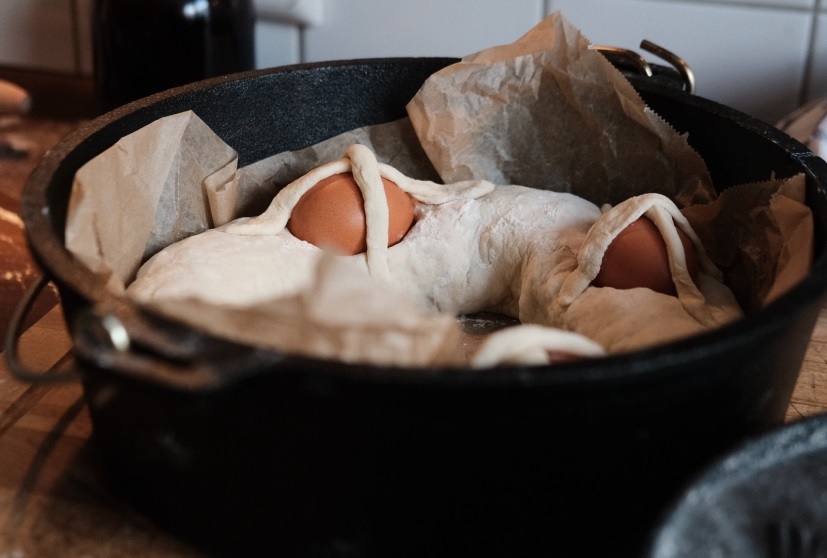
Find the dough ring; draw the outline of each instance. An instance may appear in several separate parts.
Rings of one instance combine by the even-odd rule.
[[[175,244],[157,254],[144,265],[128,292],[140,301],[163,304],[163,300],[193,298],[239,308],[298,294],[307,301],[323,251],[292,236],[286,226],[292,210],[302,195],[320,181],[335,174],[352,171],[364,199],[367,224],[367,254],[335,257],[351,262],[413,302],[425,320],[434,313],[459,315],[485,311],[502,313],[524,324],[492,335],[473,357],[471,366],[486,366],[499,362],[539,363],[547,351],[566,350],[585,356],[636,349],[716,327],[742,315],[733,295],[720,281],[721,274],[708,258],[694,231],[672,201],[657,193],[634,197],[606,211],[572,194],[472,180],[448,185],[411,179],[390,166],[378,163],[372,152],[362,145],[352,145],[342,158],[314,169],[281,190],[264,213],[254,218],[243,218]],[[626,291],[590,286],[599,271],[606,248],[625,227],[645,214],[655,223],[666,243],[677,297],[642,289]],[[388,212],[381,177],[390,180],[416,200],[416,222],[400,243],[387,247]],[[698,285],[690,277],[677,229],[684,231],[696,248],[700,269]],[[363,300],[345,301],[355,314]],[[252,281],[258,289],[245,290]]]

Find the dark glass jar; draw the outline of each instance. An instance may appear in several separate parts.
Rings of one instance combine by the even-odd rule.
[[[252,0],[95,0],[93,12],[93,37],[95,82],[101,108],[105,111],[156,92],[202,79],[255,68],[254,32],[255,17]]]

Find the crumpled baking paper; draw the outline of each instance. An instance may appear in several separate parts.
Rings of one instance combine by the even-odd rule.
[[[491,48],[465,58],[431,76],[407,107],[410,118],[425,151],[446,183],[478,178],[498,184],[513,184],[573,193],[597,204],[615,204],[643,192],[666,194],[680,205],[708,202],[716,196],[704,162],[666,122],[647,107],[629,82],[602,54],[590,48],[587,39],[561,15],[554,13],[513,44]]]
[[[124,137],[113,146],[85,164],[75,175],[67,213],[65,242],[68,249],[91,270],[109,277],[108,287],[118,293],[132,280],[141,263],[163,247],[212,227],[208,201],[203,193],[202,184],[210,175],[231,175],[236,171],[237,153],[213,133],[205,123],[190,111],[155,121],[137,132]]]
[[[801,280],[808,272],[812,264],[814,228],[811,210],[805,204],[805,176],[801,174],[789,178],[769,180],[761,183],[738,185],[724,190],[716,202],[686,207],[682,211],[703,243],[709,256],[724,274],[725,283],[730,286],[743,309],[757,309],[773,301]]]

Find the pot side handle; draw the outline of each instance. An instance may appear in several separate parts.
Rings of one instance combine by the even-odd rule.
[[[11,317],[5,339],[4,354],[7,368],[12,375],[19,380],[30,383],[57,383],[78,380],[80,376],[74,371],[55,372],[51,371],[39,372],[30,370],[21,363],[18,357],[18,339],[22,333],[21,329],[25,318],[31,309],[38,296],[49,282],[45,274],[41,274],[28,286]]]

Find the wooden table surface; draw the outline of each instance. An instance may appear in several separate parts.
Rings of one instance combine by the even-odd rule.
[[[90,440],[92,426],[79,383],[32,385],[20,382],[10,375],[3,359],[0,365],[0,558],[28,558],[45,556],[114,558],[123,556],[160,557],[200,556],[198,551],[166,534],[112,495],[102,480],[103,474],[94,445]],[[786,418],[790,421],[827,411],[827,311],[826,307],[819,317]],[[66,370],[72,366],[71,345],[57,304],[24,332],[19,341],[21,360],[35,370]],[[23,178],[0,160],[0,210],[4,199],[18,199]],[[66,130],[61,128],[40,143],[28,145],[34,153],[26,164],[33,166],[38,156]],[[6,320],[10,309],[0,302],[0,320]],[[0,121],[0,142],[4,138]]]

